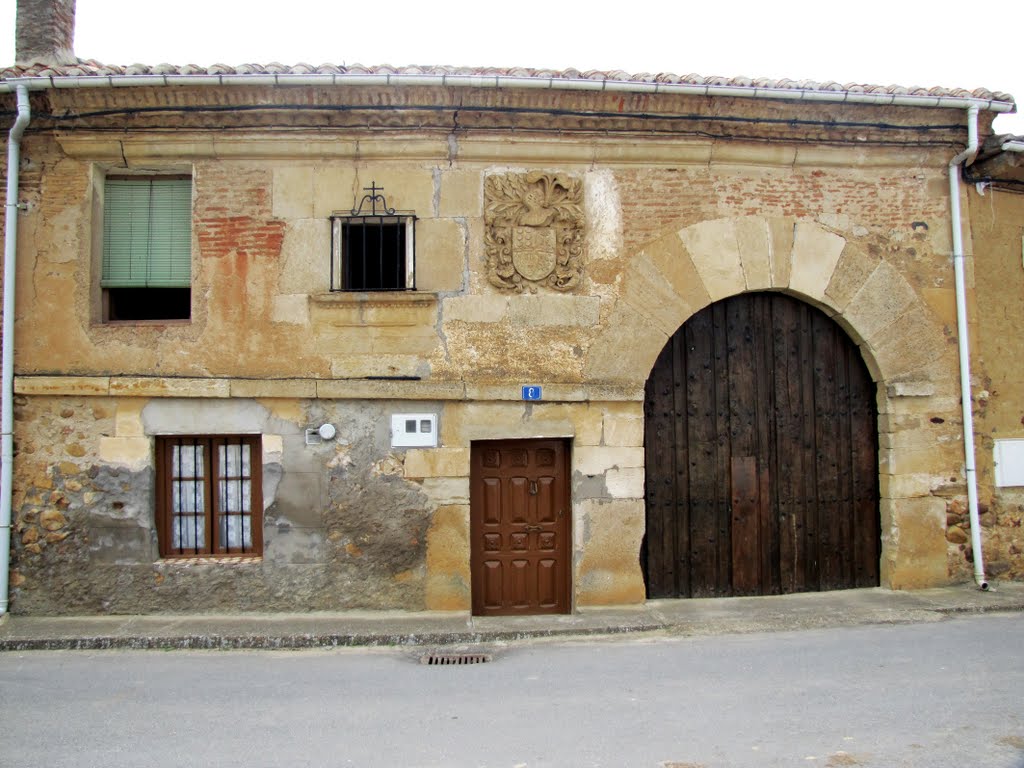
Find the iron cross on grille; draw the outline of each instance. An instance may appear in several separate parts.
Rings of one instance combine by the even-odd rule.
[[[358,207],[352,209],[351,213],[353,216],[362,215],[367,215],[362,213],[363,206],[369,201],[371,205],[372,213],[369,215],[378,216],[377,207],[378,200],[381,204],[385,215],[395,215],[395,209],[388,207],[383,193],[384,187],[377,187],[374,180],[369,188],[362,188],[366,192],[371,194],[364,195]]]

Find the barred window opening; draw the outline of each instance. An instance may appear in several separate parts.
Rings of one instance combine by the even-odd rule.
[[[415,216],[408,215],[374,216],[332,216],[331,291],[369,291],[414,290]]]

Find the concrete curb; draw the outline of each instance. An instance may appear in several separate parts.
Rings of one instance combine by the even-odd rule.
[[[416,634],[390,633],[349,633],[246,635],[192,634],[188,635],[9,638],[0,638],[0,651],[65,650],[163,650],[182,649],[205,650],[282,650],[322,648],[363,647],[428,647],[516,642],[536,639],[605,636],[654,632],[666,629],[662,624],[640,626],[515,630],[492,632],[447,632]]]
[[[186,615],[44,617],[8,616],[0,617],[0,651],[65,650],[286,650],[357,647],[421,648],[513,643],[533,640],[608,637],[662,633],[668,636],[689,637],[932,622],[973,614],[1024,612],[1024,583],[1008,583],[989,593],[962,586],[907,592],[873,589],[763,597],[649,601],[643,605],[621,608],[584,609],[573,615],[485,618],[439,613],[379,613]]]

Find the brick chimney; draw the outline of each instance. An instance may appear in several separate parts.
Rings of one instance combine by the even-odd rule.
[[[16,24],[16,64],[23,65],[39,63],[51,66],[70,65],[78,61],[73,51],[76,0],[18,0]]]

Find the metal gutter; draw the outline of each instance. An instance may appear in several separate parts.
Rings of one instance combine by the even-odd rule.
[[[181,74],[34,76],[0,80],[0,93],[11,92],[22,86],[32,90],[119,87],[150,87],[207,85],[222,86],[424,86],[528,89],[626,93],[675,94],[715,97],[773,99],[809,102],[935,108],[981,109],[998,113],[1015,112],[1015,102],[964,96],[880,93],[863,91],[780,88],[718,84],[669,83],[603,79],[580,79],[532,77],[507,75],[413,74],[390,73],[316,74]]]

